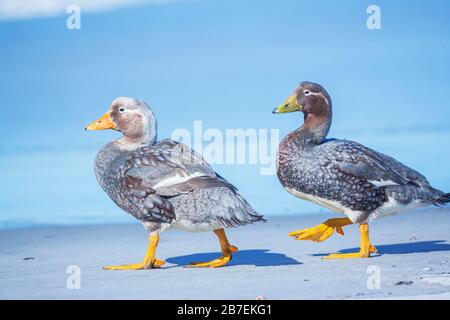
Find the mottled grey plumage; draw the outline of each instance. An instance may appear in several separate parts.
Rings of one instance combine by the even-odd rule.
[[[328,94],[320,85],[308,82],[304,82],[296,89],[295,94],[305,116],[305,122],[303,126],[290,134],[281,142],[278,153],[277,171],[280,181],[287,190],[297,196],[317,203],[333,210],[347,214],[352,221],[361,223],[383,215],[393,214],[410,208],[431,205],[442,205],[450,202],[450,195],[432,187],[424,176],[393,158],[373,150],[353,141],[329,139],[325,139],[331,125],[331,100]]]
[[[138,219],[150,232],[162,230],[172,227],[193,231],[203,231],[229,227],[240,226],[259,221],[264,221],[263,217],[255,212],[245,199],[238,193],[236,188],[215,172],[201,156],[185,145],[171,140],[156,141],[156,121],[152,112],[144,102],[128,98],[118,98],[111,106],[111,116],[114,121],[123,125],[144,118],[144,128],[145,136],[133,140],[127,135],[116,141],[109,143],[98,153],[95,163],[96,176],[101,186],[118,206]],[[131,113],[135,111],[135,116],[128,119],[120,119],[119,110],[125,107]]]

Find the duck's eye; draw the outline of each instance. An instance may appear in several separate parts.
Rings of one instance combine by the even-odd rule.
[[[121,113],[125,112],[125,108],[121,107],[120,109],[119,107],[119,112]]]
[[[309,95],[312,93],[308,90],[304,90],[304,95]]]

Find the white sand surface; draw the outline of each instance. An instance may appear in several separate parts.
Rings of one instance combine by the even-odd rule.
[[[18,229],[0,230],[0,299],[255,299],[258,295],[271,299],[377,299],[381,298],[398,299],[450,299],[450,209],[433,209],[407,213],[378,220],[371,224],[371,240],[381,254],[369,259],[335,260],[322,260],[322,256],[329,253],[356,251],[359,244],[359,234],[356,226],[345,227],[345,237],[334,235],[324,243],[296,241],[287,236],[288,232],[302,228],[313,226],[333,216],[320,214],[269,219],[268,223],[228,230],[231,243],[240,247],[229,266],[216,269],[194,269],[184,268],[189,262],[211,260],[219,255],[219,245],[213,233],[192,233],[173,231],[162,233],[158,253],[159,258],[166,259],[167,263],[162,269],[135,271],[102,271],[102,265],[140,262],[144,254],[147,243],[147,234],[140,224],[65,226],[48,226]],[[72,265],[80,266],[80,289],[68,289],[66,283],[69,276],[66,269]],[[379,288],[368,288],[367,281],[370,276],[368,270],[379,275]]]

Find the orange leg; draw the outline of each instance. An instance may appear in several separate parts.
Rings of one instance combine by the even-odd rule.
[[[208,267],[213,268],[225,266],[232,258],[232,253],[237,252],[238,248],[230,244],[223,229],[218,229],[213,231],[218,237],[220,244],[222,253],[221,257],[208,262],[199,262],[193,263],[187,266],[192,268],[194,267],[198,268],[203,267]]]
[[[106,266],[102,269],[109,270],[138,270],[155,268],[159,268],[165,264],[165,261],[156,258],[155,255],[156,249],[159,242],[159,233],[152,233],[149,237],[149,243],[148,248],[146,254],[142,263],[124,265],[114,266]]]
[[[368,258],[370,257],[370,253],[376,253],[376,248],[370,243],[369,236],[369,227],[367,223],[364,223],[360,225],[361,242],[360,247],[360,251],[356,253],[338,254],[331,254],[323,259],[340,259],[361,258]]]

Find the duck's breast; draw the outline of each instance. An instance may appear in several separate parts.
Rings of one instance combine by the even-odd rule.
[[[327,168],[323,166],[326,159],[322,159],[320,153],[313,149],[318,147],[308,149],[279,147],[277,160],[277,174],[282,185],[290,192],[299,192],[309,194],[316,190],[320,190],[323,178],[327,175]]]

